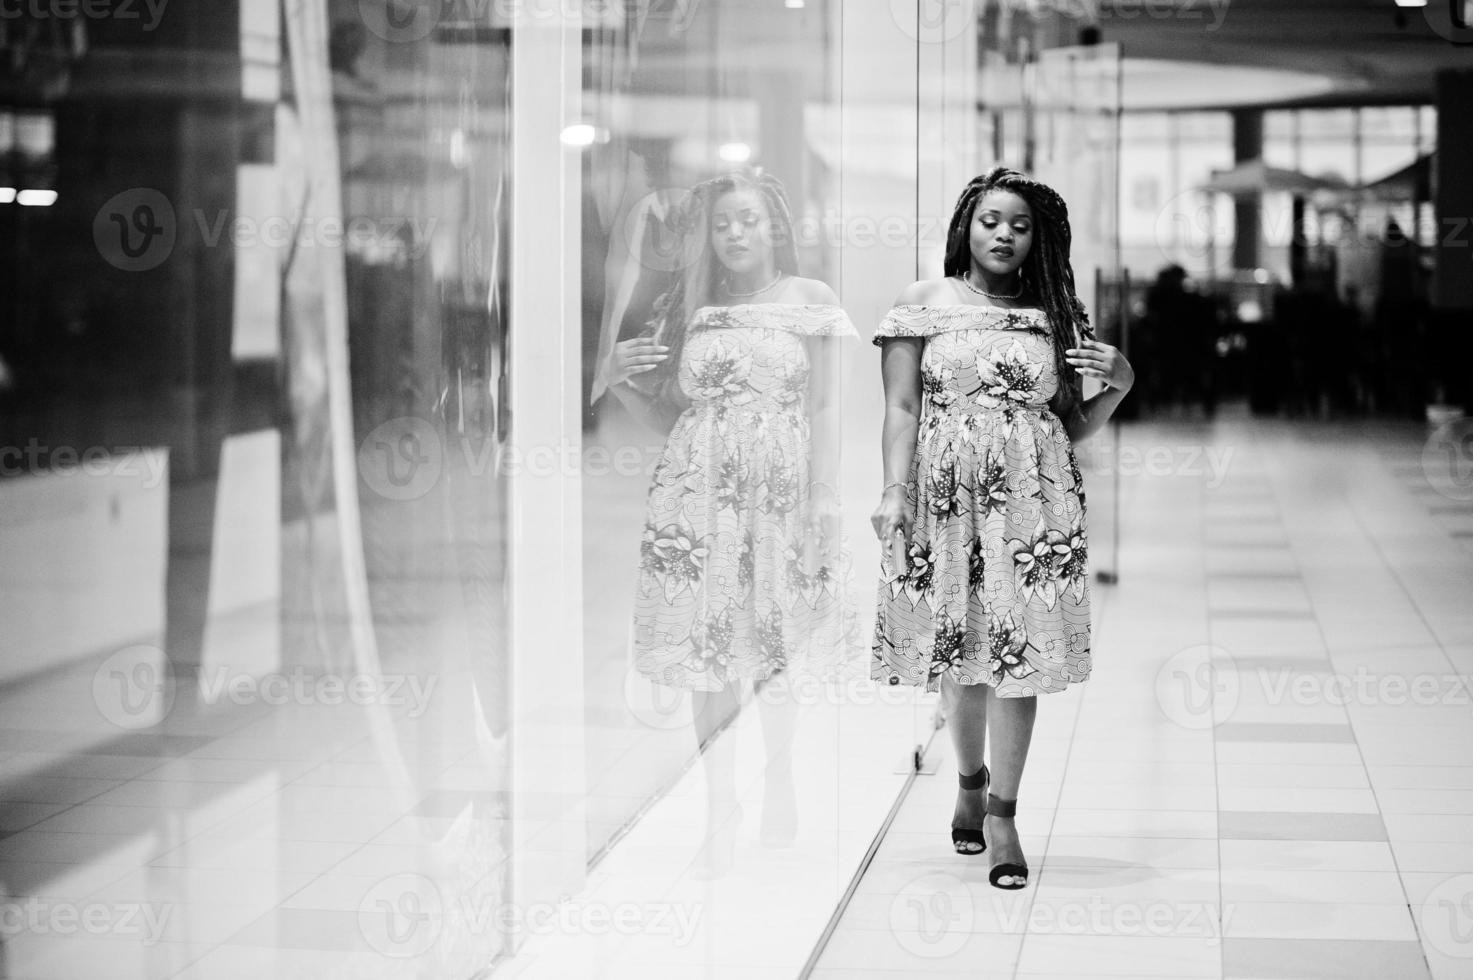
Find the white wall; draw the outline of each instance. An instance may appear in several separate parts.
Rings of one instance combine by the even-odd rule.
[[[98,459],[84,468],[0,479],[0,679],[0,683],[136,643],[160,643],[164,626],[167,549],[168,450],[154,448]]]

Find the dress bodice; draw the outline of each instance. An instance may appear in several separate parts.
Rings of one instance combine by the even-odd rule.
[[[1047,315],[1040,309],[1005,309],[988,306],[959,304],[939,306],[899,305],[891,309],[872,338],[877,345],[891,338],[924,338],[921,368],[925,413],[964,413],[996,409],[1045,409],[1059,388],[1053,340]]]
[[[803,338],[858,336],[844,309],[830,304],[767,303],[698,308],[689,326],[678,370],[679,386],[695,407],[716,407],[764,412],[802,412],[805,408],[811,366]]]

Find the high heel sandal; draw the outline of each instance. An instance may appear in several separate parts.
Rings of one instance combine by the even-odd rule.
[[[1021,889],[1027,885],[1028,868],[1026,864],[1002,862],[993,866],[989,872],[989,881],[994,887],[1010,890]],[[987,798],[986,811],[988,815],[1012,819],[1016,810],[1016,800],[1003,800],[989,793]],[[1000,879],[1009,877],[1015,880],[1004,884]]]
[[[981,828],[968,828],[952,826],[951,837],[955,851],[959,854],[971,856],[983,853],[987,847]],[[990,781],[990,772],[984,763],[979,770],[969,776],[958,773],[959,788],[969,791],[986,789]],[[978,845],[975,850],[962,846],[969,844]]]

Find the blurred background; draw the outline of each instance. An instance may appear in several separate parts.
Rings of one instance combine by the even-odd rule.
[[[1105,584],[1128,576],[1131,431],[1174,446],[1255,445],[1253,433],[1386,439],[1416,459],[1432,427],[1458,426],[1471,394],[1462,348],[1473,306],[1473,4],[1462,0],[863,0],[0,0],[0,834],[0,975],[18,977],[807,975],[906,788],[936,768],[934,699],[870,686],[862,650],[850,683],[807,692],[798,728],[775,739],[741,708],[725,724],[748,814],[729,874],[695,885],[689,872],[741,826],[705,809],[688,699],[632,672],[628,637],[645,497],[662,442],[605,393],[611,346],[645,330],[668,269],[661,220],[693,183],[750,164],[782,179],[794,214],[801,274],[830,284],[863,337],[843,352],[844,506],[855,554],[849,601],[871,619],[878,553],[869,540],[882,405],[871,331],[903,285],[939,274],[946,219],[964,182],[998,162],[1038,175],[1070,203],[1078,287],[1101,337],[1128,353],[1138,381],[1088,462],[1094,568]],[[762,847],[751,827],[795,770],[796,847]],[[1448,441],[1458,475],[1470,443]]]

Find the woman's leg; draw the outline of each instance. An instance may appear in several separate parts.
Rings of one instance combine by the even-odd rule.
[[[980,771],[984,763],[988,708],[988,686],[984,684],[958,685],[949,674],[942,674],[941,692],[946,721],[953,743],[958,774],[970,776]],[[983,826],[986,795],[983,789],[969,790],[959,788],[952,824],[953,828],[979,829]]]
[[[990,705],[987,710],[993,742],[992,786],[990,792],[1001,800],[1016,801],[1033,730],[1038,698],[1034,696],[999,698],[992,695],[989,688]],[[988,815],[985,828],[993,864],[1007,863],[1026,864],[1012,817]],[[1001,883],[1008,884],[1006,876]]]
[[[796,802],[792,774],[794,743],[799,706],[793,695],[787,673],[783,670],[764,680],[757,696],[765,752],[763,805],[761,835],[763,842],[770,845],[790,844],[796,834]]]
[[[693,726],[697,751],[704,745],[702,760],[707,792],[707,844],[700,857],[698,875],[711,876],[723,875],[731,864],[737,827],[732,817],[737,805],[735,740],[730,733],[716,734],[738,709],[742,682],[729,682],[723,690],[714,692],[692,691]]]

